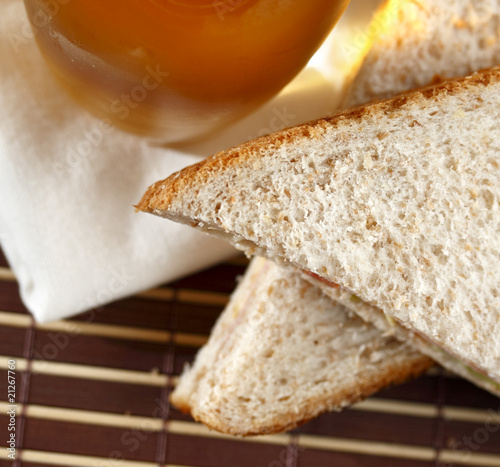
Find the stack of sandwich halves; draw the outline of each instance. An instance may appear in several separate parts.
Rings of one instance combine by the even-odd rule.
[[[372,19],[379,33],[352,86],[343,113],[263,137],[214,156],[151,186],[137,208],[223,237],[248,254],[256,256],[193,365],[184,372],[172,397],[173,403],[207,425],[222,432],[245,435],[285,431],[325,411],[342,408],[386,386],[417,376],[436,362],[500,397],[500,67],[500,1],[388,0]]]

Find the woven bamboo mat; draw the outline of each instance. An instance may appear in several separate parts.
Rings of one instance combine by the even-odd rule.
[[[330,466],[355,467],[500,466],[500,400],[458,378],[435,369],[417,380],[384,391],[344,412],[324,415],[291,433],[248,439],[235,439],[210,431],[171,407],[167,399],[185,362],[192,360],[198,348],[203,344],[235,285],[236,277],[244,272],[246,260],[238,259],[157,289],[109,305],[69,320],[45,325],[36,325],[19,300],[17,285],[4,257],[0,254],[0,465],[40,467],[57,466],[147,467],[151,466],[276,467]],[[8,456],[11,395],[15,398],[16,459],[12,461]],[[15,393],[9,392],[9,365],[15,366]]]

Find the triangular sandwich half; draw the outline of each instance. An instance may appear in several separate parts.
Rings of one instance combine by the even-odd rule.
[[[255,258],[215,326],[208,342],[197,355],[194,365],[183,373],[171,399],[174,404],[208,426],[222,432],[237,435],[253,435],[279,432],[291,429],[327,410],[339,409],[351,404],[388,385],[402,382],[425,371],[433,362],[416,351],[409,345],[401,345],[393,336],[385,335],[321,293],[320,289],[305,281],[297,272],[284,270],[268,260]]]
[[[500,129],[498,122],[500,103],[500,69],[494,68],[471,76],[361,107],[264,137],[216,155],[153,185],[140,203],[139,209],[191,225],[225,238],[249,254],[259,254],[293,265],[329,285],[330,290],[346,290],[373,306],[362,305],[360,312],[364,318],[410,342],[447,367],[495,393],[500,394],[500,218]]]

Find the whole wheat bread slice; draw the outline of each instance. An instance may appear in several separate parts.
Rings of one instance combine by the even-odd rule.
[[[402,345],[392,337],[386,336],[321,293],[320,289],[303,280],[297,272],[285,270],[262,258],[256,258],[252,263],[213,330],[207,345],[200,351],[193,366],[184,372],[171,398],[174,405],[191,413],[195,419],[221,432],[236,435],[253,435],[279,432],[291,429],[327,410],[339,409],[355,402],[390,384],[401,382],[419,374],[431,365],[432,361],[406,345]]]
[[[450,363],[443,355],[460,358],[465,364],[461,374],[493,392],[500,393],[500,300],[498,289],[500,274],[500,186],[500,130],[497,122],[500,105],[500,70],[496,68],[395,98],[350,110],[337,115],[276,133],[214,156],[151,186],[138,207],[142,210],[185,223],[226,238],[249,254],[260,254],[289,263],[353,292],[364,301],[382,309],[391,319],[382,320],[374,308],[365,317],[386,328],[397,330],[445,366]]]
[[[346,107],[363,104],[373,99],[380,99],[392,97],[398,93],[419,87],[427,86],[434,81],[468,75],[478,70],[500,64],[500,0],[388,0],[387,4],[380,10],[367,30],[375,35],[373,43],[352,85],[346,101]]]

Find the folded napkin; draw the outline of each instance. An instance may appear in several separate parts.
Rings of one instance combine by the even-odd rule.
[[[210,154],[259,135],[330,113],[336,106],[342,86],[342,76],[334,78],[329,53],[333,41],[327,42],[316,58],[317,63],[310,66],[290,84],[282,94],[256,113],[202,142],[188,146],[169,148],[156,147],[139,138],[108,127],[81,109],[60,89],[39,53],[21,0],[2,0],[0,7],[0,55],[2,59],[0,72],[0,243],[19,282],[22,299],[37,321],[44,322],[64,318],[175,279],[220,261],[234,254],[232,247],[180,225],[148,215],[135,213],[133,206],[150,184]]]

